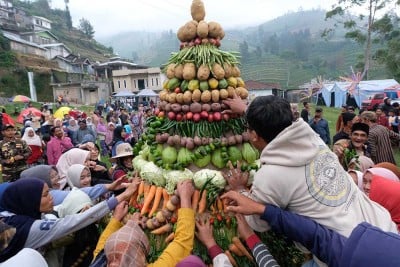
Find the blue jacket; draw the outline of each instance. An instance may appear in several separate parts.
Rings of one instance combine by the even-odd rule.
[[[311,119],[309,122],[310,127],[317,133],[324,142],[325,144],[329,145],[331,144],[330,135],[328,121],[322,118],[316,123],[314,123],[314,119]]]
[[[348,239],[336,232],[325,227],[308,218],[286,211],[271,205],[267,205],[261,218],[269,223],[273,231],[283,234],[294,241],[298,242],[302,244],[321,260],[326,263],[331,267],[339,266],[342,267],[376,267],[380,266],[391,267],[400,266],[400,255],[399,251],[400,245],[400,235],[385,232],[365,222],[358,225],[352,232]]]

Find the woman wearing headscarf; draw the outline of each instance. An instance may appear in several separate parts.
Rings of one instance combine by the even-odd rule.
[[[114,157],[116,156],[116,149],[119,144],[125,143],[125,139],[126,135],[125,129],[121,126],[117,126],[114,130],[112,146],[112,151],[111,156]]]
[[[67,190],[60,190],[60,183],[59,185],[60,178],[58,174],[56,166],[43,165],[39,165],[28,169],[21,173],[21,178],[19,179],[24,179],[33,177],[37,178],[41,180],[47,184],[50,190],[50,194],[52,195],[54,207],[60,205],[68,195],[71,192]],[[114,188],[119,186],[119,182],[114,182],[114,184],[107,185],[101,184],[91,187],[81,187],[80,189],[85,193],[93,200],[98,198],[108,192]]]
[[[96,251],[100,251],[104,246],[104,251],[107,258],[107,266],[121,267],[136,266],[150,266],[154,267],[159,266],[168,267],[176,266],[176,264],[189,255],[193,248],[195,221],[193,209],[191,207],[191,197],[194,191],[193,183],[189,180],[178,182],[177,189],[178,194],[180,197],[180,203],[181,207],[178,211],[178,220],[174,240],[170,243],[157,260],[153,263],[147,264],[146,259],[150,249],[149,240],[136,221],[130,220],[122,228],[118,230],[121,225],[110,223],[105,230],[99,240]]]
[[[73,118],[71,118],[68,123],[67,129],[68,133],[68,137],[72,139],[74,131],[75,133],[79,128],[79,127],[76,120]]]
[[[124,139],[125,141],[126,142],[131,144],[131,146],[134,146],[136,142],[136,139],[134,138],[131,126],[128,124],[127,124],[123,126],[126,134]]]
[[[397,176],[393,172],[388,169],[383,168],[379,168],[374,167],[369,169],[364,173],[363,178],[363,190],[366,195],[372,200],[376,202],[388,210],[390,214],[392,219],[397,225],[400,231],[400,182]]]
[[[105,136],[105,141],[107,149],[107,155],[111,156],[111,153],[113,142],[114,131],[116,127],[114,123],[112,122],[108,122],[107,126],[107,130]]]
[[[33,166],[39,164],[40,164],[40,162],[43,158],[43,152],[42,148],[43,146],[41,138],[37,135],[32,127],[27,127],[22,137],[22,140],[25,140],[28,145],[31,149],[32,152],[30,156],[28,157],[27,162],[29,166]]]
[[[104,117],[102,116],[100,117],[96,127],[97,137],[99,141],[101,149],[101,155],[104,156],[108,155],[108,151],[105,139],[106,139],[107,127],[104,123]]]
[[[99,233],[95,223],[93,223],[85,227],[70,235],[68,244],[65,247],[63,259],[63,266],[67,267],[72,266],[89,266],[92,260],[93,252],[99,237]],[[76,188],[74,188],[65,199],[60,206],[58,210],[59,218],[65,218],[66,216],[81,213],[92,206],[91,200],[87,194]]]
[[[94,147],[90,150],[90,163],[89,167],[91,174],[92,179],[91,184],[92,185],[100,184],[111,183],[112,181],[109,174],[107,164],[99,160],[99,156],[100,150],[98,145],[94,143]]]
[[[71,215],[64,218],[51,220],[41,220],[42,213],[50,213],[53,209],[53,201],[47,184],[40,180],[35,178],[20,179],[10,185],[5,191],[2,198],[2,204],[6,211],[1,212],[0,216],[6,224],[16,228],[15,237],[12,239],[7,248],[0,252],[0,262],[3,262],[15,255],[24,248],[30,248],[37,249],[51,242],[76,231],[98,220],[115,208],[118,203],[126,200],[136,191],[140,181],[136,179],[128,186],[125,192],[116,197],[111,198],[98,204],[82,213]]]
[[[80,164],[85,165],[87,161],[89,161],[90,157],[90,153],[89,151],[77,148],[73,148],[62,154],[58,161],[56,166],[60,177],[60,188],[63,189],[67,183],[66,179],[67,175],[67,172],[70,166],[74,164]]]

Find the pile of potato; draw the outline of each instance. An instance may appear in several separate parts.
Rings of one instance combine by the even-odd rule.
[[[204,3],[200,0],[193,0],[191,8],[191,14],[193,19],[178,29],[177,36],[181,43],[181,48],[188,46],[190,46],[209,43],[218,47],[220,46],[220,41],[224,38],[225,34],[224,30],[219,23],[215,22],[208,22],[204,21],[205,15]]]

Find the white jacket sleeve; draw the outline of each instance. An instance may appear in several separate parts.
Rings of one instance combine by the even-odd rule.
[[[232,265],[229,260],[226,254],[224,253],[220,253],[220,254],[216,256],[213,260],[213,266],[216,267],[232,267]]]
[[[95,222],[105,216],[110,210],[106,200],[93,207],[82,213],[71,215],[66,216],[65,218],[57,219],[51,219],[37,220],[33,223],[31,227],[24,247],[36,249],[53,241],[74,232],[87,226]]]

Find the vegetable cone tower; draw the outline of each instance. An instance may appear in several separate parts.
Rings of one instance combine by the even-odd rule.
[[[216,22],[206,22],[204,6],[201,0],[194,0],[191,7],[192,20],[183,25],[178,31],[177,36],[181,42],[180,51],[172,54],[164,69],[167,78],[159,95],[160,102],[154,116],[148,120],[148,127],[147,131],[138,142],[134,150],[139,157],[135,160],[134,165],[144,179],[151,173],[155,173],[166,178],[161,184],[165,183],[169,192],[173,191],[174,181],[170,182],[165,170],[175,170],[174,175],[179,172],[186,176],[190,173],[194,174],[199,171],[212,170],[218,172],[226,167],[228,161],[235,163],[240,160],[243,170],[249,170],[256,167],[255,161],[258,157],[258,153],[248,142],[248,135],[244,126],[244,118],[222,113],[230,107],[223,104],[223,100],[233,97],[235,93],[243,99],[247,99],[248,92],[240,75],[239,63],[237,53],[223,51],[219,49],[221,42],[225,34],[220,24]],[[145,165],[143,159],[152,163]]]
[[[226,183],[222,173],[227,167],[229,161],[233,163],[240,162],[242,171],[253,171],[258,168],[256,161],[259,157],[258,151],[250,145],[243,117],[222,113],[230,107],[223,105],[223,100],[230,98],[235,94],[245,100],[249,96],[240,74],[238,57],[236,53],[219,50],[221,42],[225,35],[221,26],[216,22],[206,22],[204,6],[201,0],[193,0],[191,8],[192,19],[179,29],[177,35],[181,43],[179,52],[173,53],[164,68],[167,78],[160,93],[160,102],[155,114],[147,120],[147,130],[135,144],[133,166],[143,180],[138,192],[130,201],[133,211],[140,211],[146,220],[146,228],[152,230],[147,232],[153,249],[148,258],[149,263],[156,259],[173,237],[172,225],[176,219],[176,211],[178,203],[176,196],[172,196],[178,182],[185,179],[192,179],[196,187],[192,200],[192,208],[199,214],[206,214],[214,228],[214,236],[221,248],[227,252],[236,234],[236,219],[233,214],[227,213],[219,196],[224,190]],[[232,255],[239,266],[254,266],[254,263],[243,255]],[[193,252],[208,262],[206,249],[196,241]],[[162,227],[163,231],[153,230]],[[292,267],[294,260],[290,257]],[[282,240],[274,238],[269,240]],[[280,243],[277,247],[282,248]]]

